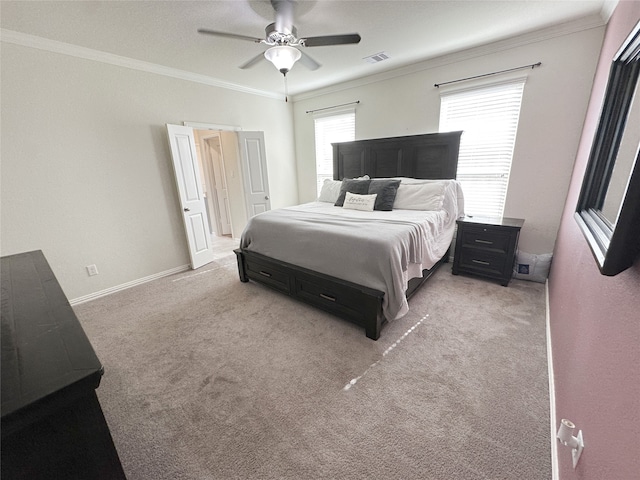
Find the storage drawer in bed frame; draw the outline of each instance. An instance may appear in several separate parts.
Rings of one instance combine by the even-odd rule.
[[[382,312],[383,292],[271,258],[248,250],[236,249],[239,275],[242,282],[252,280],[287,294],[297,299],[364,327],[367,337],[375,340],[379,338],[382,324],[386,321]],[[406,293],[407,299],[436,271],[440,264],[448,261],[449,251],[431,270],[423,270],[423,277],[410,279]]]
[[[340,286],[327,284],[320,279],[312,278],[307,275],[300,273],[295,273],[294,280],[295,296],[303,301],[341,316],[356,319],[359,324],[364,325],[366,320],[366,311],[361,308],[369,301],[369,297],[359,289],[344,285]],[[382,298],[383,294],[379,297]]]
[[[299,300],[317,307],[364,327],[367,337],[375,340],[379,338],[382,323],[384,319],[382,312],[382,303],[384,292],[369,288],[316,272],[291,264],[269,258],[257,253],[240,249],[236,250],[240,280],[245,283],[250,279],[287,294]]]
[[[285,293],[290,294],[292,290],[292,277],[289,271],[281,266],[276,265],[272,262],[267,260],[253,259],[250,261],[245,262],[245,269],[247,277],[257,282],[262,283],[280,291]]]

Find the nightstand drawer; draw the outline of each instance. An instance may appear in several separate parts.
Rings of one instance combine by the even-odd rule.
[[[512,242],[512,233],[508,231],[501,231],[497,229],[493,229],[484,227],[475,227],[471,228],[466,228],[461,231],[462,247],[474,247],[507,253]]]
[[[506,254],[487,251],[463,247],[460,253],[459,267],[470,273],[479,273],[489,275],[502,276],[507,269],[510,271],[512,265],[508,266],[505,264],[509,258]]]

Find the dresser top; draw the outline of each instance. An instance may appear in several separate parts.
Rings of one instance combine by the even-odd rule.
[[[504,227],[515,228],[521,228],[525,221],[524,219],[504,217],[475,216],[474,216],[465,216],[457,220],[458,223],[476,224],[483,225],[488,225]]]
[[[1,279],[2,299],[0,313],[2,335],[1,340],[1,409],[3,434],[9,418],[16,412],[58,392],[85,392],[98,387],[102,373],[102,366],[42,252],[34,251],[1,258],[2,275]]]

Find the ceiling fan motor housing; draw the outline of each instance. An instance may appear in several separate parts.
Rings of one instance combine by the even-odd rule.
[[[265,28],[266,38],[266,43],[272,45],[295,45],[297,42],[297,30],[295,26],[291,26],[290,32],[280,32],[276,30],[276,23],[271,23]]]

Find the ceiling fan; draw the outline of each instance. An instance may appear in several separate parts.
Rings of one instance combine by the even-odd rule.
[[[265,38],[256,38],[238,34],[205,29],[198,29],[198,33],[250,41],[257,43],[268,45],[270,48],[252,58],[238,67],[244,69],[249,68],[265,58],[271,62],[285,77],[297,60],[313,71],[320,67],[319,63],[296,47],[308,47],[353,44],[359,43],[361,39],[360,35],[356,33],[298,38],[296,28],[293,24],[295,0],[269,0],[275,12],[275,22],[268,25],[265,29]]]

